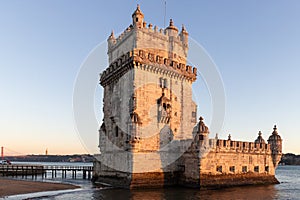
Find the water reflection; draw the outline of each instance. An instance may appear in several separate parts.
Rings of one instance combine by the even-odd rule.
[[[119,199],[142,200],[151,200],[155,199],[160,200],[183,200],[210,199],[227,199],[225,200],[233,199],[261,199],[266,200],[277,199],[277,191],[273,184],[269,186],[250,186],[231,188],[224,189],[218,190],[208,190],[200,191],[196,189],[180,188],[153,189],[136,190],[112,189],[107,189],[95,190],[92,197],[94,199]]]
[[[281,200],[282,199],[300,199],[300,166],[279,166],[276,171],[276,175],[281,184],[265,186],[249,186],[229,188],[225,189],[200,191],[197,189],[183,188],[177,187],[177,188],[133,190],[101,188],[95,188],[89,181],[77,180],[68,180],[66,179],[60,180],[64,183],[76,184],[81,186],[82,190],[65,193],[53,192],[48,196],[42,195],[30,195],[23,198],[18,197],[17,199],[25,199],[31,197],[28,199],[49,200],[49,199],[58,200],[70,199],[77,200],[85,199],[104,200],[111,199],[116,200],[120,199],[125,200],[129,199],[134,200],[178,200],[195,200],[199,199],[208,200],[212,200],[249,199],[249,200],[258,199],[268,200],[275,199]],[[39,198],[33,198],[36,196],[40,196]]]

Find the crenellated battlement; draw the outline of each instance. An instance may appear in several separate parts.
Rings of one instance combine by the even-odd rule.
[[[169,59],[186,64],[186,62],[188,51],[188,33],[183,25],[181,30],[179,34],[177,27],[173,25],[173,21],[171,18],[169,26],[164,29],[152,25],[152,23],[147,24],[144,20],[144,15],[140,10],[139,5],[137,9],[132,16],[133,20],[132,24],[125,29],[118,37],[115,37],[114,32],[112,32],[108,39],[108,45],[109,65],[116,60],[121,56],[127,52],[131,51],[135,49],[150,49],[155,50],[160,52],[164,52],[165,55],[162,57],[166,57]]]
[[[144,26],[140,28],[136,28],[131,25],[124,30],[117,38],[115,38],[114,33],[115,32],[112,32],[108,39],[110,40],[110,45],[108,51],[111,51],[119,46],[122,42],[126,40],[127,36],[131,34],[135,31],[140,31],[146,34],[148,34],[155,38],[160,39],[165,41],[170,40],[169,36],[170,38],[169,32],[162,28],[158,28],[157,26],[152,27],[154,26],[150,23],[147,27],[147,23],[145,22],[144,21]],[[182,32],[175,36],[171,36],[173,37],[172,40],[177,43],[182,45],[183,46],[188,47],[188,45],[182,36]],[[184,30],[185,30],[184,26],[183,29]]]
[[[107,69],[101,73],[100,77],[100,81],[102,85],[106,85],[110,80],[117,80],[117,77],[120,76],[133,67],[142,67],[144,64],[144,69],[154,71],[157,73],[164,73],[169,75],[173,77],[177,77],[181,79],[184,78],[188,80],[193,82],[196,80],[197,72],[197,68],[191,66],[184,63],[180,63],[175,60],[172,60],[162,54],[158,54],[155,50],[134,49],[134,50],[126,53],[121,56],[109,65]]]
[[[271,151],[270,144],[259,143],[251,142],[237,141],[229,140],[225,140],[220,139],[216,140],[215,150],[218,152],[224,151],[229,152],[242,152],[247,153],[245,152],[252,153],[271,153]]]

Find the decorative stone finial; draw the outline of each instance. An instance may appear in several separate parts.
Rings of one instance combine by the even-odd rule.
[[[273,130],[274,130],[272,134],[278,135],[277,128],[277,126],[275,124]]]
[[[215,139],[218,140],[218,133],[216,133]]]
[[[170,19],[169,27],[170,26],[174,26],[173,19]]]
[[[110,37],[114,38],[115,37],[114,34],[114,30],[112,30],[111,33]]]
[[[141,13],[140,6],[141,5],[137,4],[137,7],[134,13]]]
[[[182,31],[185,31],[186,30],[184,24],[182,24]]]
[[[228,135],[228,140],[231,140],[231,134]]]
[[[258,134],[260,137],[262,134],[260,130]]]
[[[116,40],[113,29],[110,35],[107,40],[109,44],[109,46],[113,45]]]
[[[201,115],[199,118],[200,121],[203,121],[204,119]]]
[[[188,33],[184,25],[185,24],[182,24],[182,28],[181,32],[185,34],[189,34]]]

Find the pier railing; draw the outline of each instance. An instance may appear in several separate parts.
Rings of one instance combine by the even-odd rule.
[[[20,176],[24,177],[30,176],[35,177],[38,175],[42,175],[42,178],[46,178],[49,173],[52,178],[57,178],[55,177],[61,176],[61,178],[67,178],[67,176],[71,176],[74,180],[75,179],[79,176],[77,176],[78,173],[82,173],[82,178],[85,179],[91,179],[93,168],[92,166],[66,166],[60,165],[62,166],[52,165],[20,165],[15,164],[11,165],[0,165],[0,176]]]
[[[31,175],[34,176],[39,174],[43,174],[44,173],[44,169],[43,166],[37,165],[0,165],[0,174],[3,176],[19,176],[17,175],[27,176]]]

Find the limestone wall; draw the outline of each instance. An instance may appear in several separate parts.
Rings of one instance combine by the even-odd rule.
[[[126,145],[126,141],[130,137],[129,123],[131,120],[130,113],[129,109],[130,109],[129,105],[132,97],[134,93],[133,88],[133,84],[134,70],[129,70],[127,73],[114,82],[105,86],[104,89],[103,109],[104,115],[103,124],[100,129],[100,137],[99,146],[101,152],[111,151],[110,146],[107,142],[106,138],[111,142],[118,147],[122,149],[128,148]]]
[[[226,140],[217,140],[215,146],[210,151],[207,155],[200,160],[200,170],[201,174],[209,174],[213,175],[228,174],[255,173],[274,175],[275,173],[275,168],[272,161],[270,146],[269,144],[259,144],[251,142],[245,142]]]
[[[172,140],[175,140],[188,138],[192,138],[192,129],[195,124],[196,107],[194,102],[192,100],[192,93],[191,82],[184,79],[180,79],[175,77],[171,77],[166,73],[154,73],[143,68],[135,68],[135,74],[134,83],[135,87],[136,107],[135,111],[138,115],[140,120],[138,137],[140,140],[140,150],[157,150],[161,147],[163,143],[168,143]],[[163,94],[168,101],[168,103],[171,107],[168,115],[170,115],[169,123],[162,122],[160,118],[162,107],[157,103]],[[160,80],[164,80],[164,83],[168,85],[162,88],[160,84]]]

